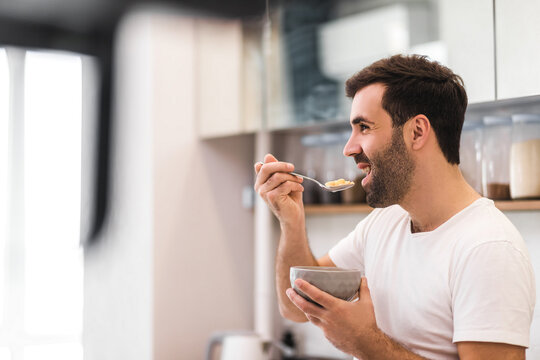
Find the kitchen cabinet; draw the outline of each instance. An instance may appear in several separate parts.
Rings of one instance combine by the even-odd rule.
[[[535,14],[540,13],[540,0],[523,0],[518,7],[509,0],[462,0],[388,1],[384,0],[323,2],[311,8],[306,1],[296,0],[285,4],[271,1],[271,7],[269,32],[263,36],[261,25],[251,26],[240,20],[200,18],[197,22],[196,36],[197,58],[197,118],[200,137],[209,138],[256,132],[261,129],[276,130],[323,123],[347,123],[349,100],[344,97],[344,81],[353,73],[374,60],[395,53],[415,53],[424,54],[448,66],[463,78],[471,104],[540,94],[540,61],[540,22],[536,21]],[[302,15],[307,7],[310,11],[308,17]],[[263,127],[263,111],[268,119]],[[264,62],[262,55],[263,46],[266,50]],[[372,38],[377,38],[376,44],[368,41]],[[263,87],[266,95],[263,106]]]
[[[260,31],[258,27],[237,19],[224,19],[202,18],[197,20],[195,30],[197,95],[196,100],[196,113],[198,133],[200,138],[208,138],[228,136],[251,132],[259,130],[262,122],[262,63],[260,47]]]
[[[269,129],[282,129],[301,125],[335,121],[346,122],[350,104],[344,95],[344,83],[350,76],[378,59],[398,53],[418,54],[425,55],[448,66],[463,78],[469,97],[469,103],[478,103],[496,100],[494,9],[493,0],[460,0],[388,1],[384,0],[320,2],[310,10],[310,17],[302,16],[302,11],[309,7],[305,1],[296,0],[276,7],[272,23],[271,52],[268,63],[269,79]]]
[[[497,98],[503,99],[536,95],[540,94],[540,21],[537,20],[540,13],[540,0],[524,0],[517,2],[509,0],[495,0],[496,53],[497,65]]]
[[[440,31],[440,38],[446,49],[447,57],[445,64],[463,78],[469,99],[469,103],[475,103],[495,100],[495,70],[494,47],[493,4],[493,0],[438,0],[439,7]]]

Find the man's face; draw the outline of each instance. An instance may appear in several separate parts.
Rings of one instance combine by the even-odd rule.
[[[357,92],[353,99],[350,118],[352,133],[344,149],[344,155],[353,157],[358,167],[367,174],[361,183],[366,192],[367,202],[371,207],[384,207],[398,203],[404,198],[410,188],[415,166],[414,160],[408,151],[403,138],[403,127],[393,128],[391,117],[382,107],[382,98],[385,88],[380,84],[372,84]]]

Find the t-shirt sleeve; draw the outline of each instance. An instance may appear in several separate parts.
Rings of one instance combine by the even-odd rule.
[[[455,275],[455,280],[451,286],[453,295],[452,300],[454,323],[454,329],[453,342],[471,341],[506,343],[525,347],[529,346],[529,334],[535,303],[535,285],[534,274],[528,257],[508,241],[491,241],[474,247],[459,265]]]
[[[344,268],[353,268],[365,271],[364,260],[364,252],[367,228],[372,220],[377,210],[373,210],[365,219],[358,223],[354,230],[341,240],[333,247],[329,250],[329,256],[336,266]]]

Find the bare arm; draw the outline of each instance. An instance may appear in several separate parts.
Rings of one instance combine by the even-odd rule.
[[[281,235],[276,258],[276,288],[280,311],[283,317],[294,321],[301,322],[307,321],[305,315],[290,301],[285,292],[290,287],[289,272],[290,267],[299,265],[308,266],[335,266],[327,255],[319,260],[315,259],[309,247],[305,229],[305,217],[302,199],[302,179],[289,174],[295,168],[290,164],[279,162],[271,155],[266,155],[264,165],[260,163],[254,164],[257,177],[255,184],[255,190],[267,204],[279,221],[281,230]]]
[[[497,360],[525,360],[525,347],[501,343],[485,342],[458,342],[457,345],[459,357],[462,360],[480,360],[484,359]]]
[[[290,320],[298,322],[304,322],[308,321],[304,313],[294,305],[286,294],[286,290],[291,287],[289,272],[291,267],[299,265],[308,266],[335,266],[327,254],[316,261],[309,247],[304,227],[300,229],[285,229],[282,227],[281,232],[281,236],[276,258],[276,288],[279,304],[280,313],[284,317]]]

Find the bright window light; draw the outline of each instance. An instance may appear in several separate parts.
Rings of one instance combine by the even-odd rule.
[[[12,360],[11,351],[6,347],[0,347],[0,360]]]
[[[74,344],[68,343],[66,344],[62,344],[27,346],[24,351],[24,360],[83,360],[82,352],[82,348],[80,344]]]
[[[9,112],[9,75],[7,59],[5,49],[0,49],[0,270],[6,269],[4,261],[5,240],[8,236],[7,232],[8,196],[8,140],[9,128],[8,124]],[[4,276],[0,276],[0,310],[4,308]],[[3,321],[3,311],[0,311],[0,325]],[[0,360],[5,358],[0,347]]]
[[[79,334],[82,328],[83,262],[82,251],[79,246],[81,171],[82,66],[80,57],[63,53],[30,52],[26,52],[25,76],[25,177],[24,187],[25,199],[25,286],[24,306],[25,312],[25,330],[31,334],[44,335]],[[39,347],[25,349],[25,360],[38,359],[70,360],[79,358],[74,353],[80,354],[71,347],[52,346],[48,348]],[[41,351],[52,356],[37,355]]]

